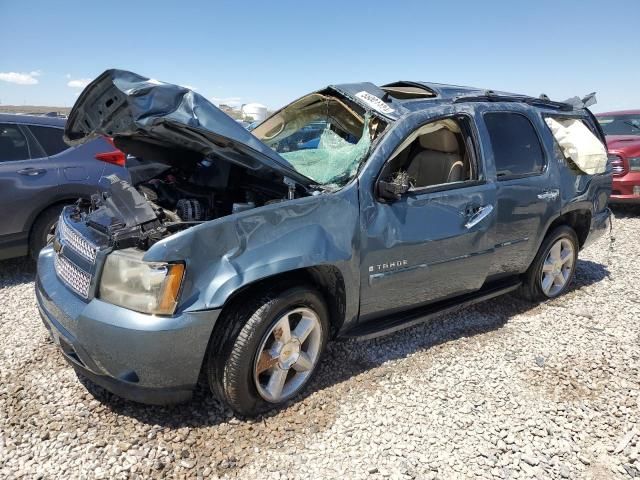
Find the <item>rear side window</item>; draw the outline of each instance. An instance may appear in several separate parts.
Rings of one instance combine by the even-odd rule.
[[[30,159],[27,140],[16,124],[0,124],[0,162],[8,161],[25,160]]]
[[[607,165],[607,151],[605,146],[589,127],[589,126],[583,119],[566,117],[552,117],[550,116],[545,118],[545,122],[551,131],[556,144],[560,149],[564,158],[569,159],[574,166],[578,168],[581,172],[591,175],[605,173]]]
[[[487,127],[494,154],[496,169],[498,180],[505,180],[510,178],[542,173],[545,165],[544,154],[537,134],[529,119],[519,113],[497,112],[484,114],[484,120]]]
[[[63,142],[63,129],[59,128],[42,126],[36,126],[30,125],[28,127],[44,150],[48,156],[56,155],[70,147]]]

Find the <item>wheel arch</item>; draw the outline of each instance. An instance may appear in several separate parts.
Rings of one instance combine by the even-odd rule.
[[[252,297],[261,295],[270,290],[278,290],[283,291],[289,287],[300,285],[308,285],[318,290],[326,304],[329,314],[330,331],[329,338],[335,337],[339,332],[345,320],[347,313],[345,282],[343,275],[337,267],[330,265],[320,265],[290,270],[259,279],[238,288],[229,295],[221,308],[221,311],[210,335],[206,352],[219,350],[227,340],[239,331],[240,325],[228,324],[234,318],[230,313]],[[200,375],[201,379],[210,354],[207,352],[202,360]],[[223,395],[218,390],[217,395]],[[221,371],[216,374],[221,376]]]
[[[29,234],[28,233],[27,241],[30,243],[34,225],[40,216],[47,210],[53,207],[62,206],[68,205],[74,203],[80,198],[89,198],[81,195],[76,196],[68,195],[57,198],[51,202],[44,204],[40,206],[31,213],[28,219],[27,225]]]
[[[303,285],[308,285],[318,290],[322,296],[329,312],[329,322],[331,326],[330,337],[334,337],[340,330],[345,322],[347,311],[347,298],[344,277],[340,269],[332,265],[319,265],[310,267],[305,267],[282,272],[266,277],[261,278],[238,288],[229,295],[224,303],[220,317],[225,318],[225,312],[233,308],[249,296],[255,295],[270,289],[284,289],[290,286]],[[213,333],[219,326],[219,321]]]
[[[570,227],[575,231],[578,238],[579,245],[579,249],[582,249],[590,232],[592,213],[590,209],[582,208],[577,208],[565,212],[553,219],[547,227],[544,238],[557,227],[562,225],[566,225]]]

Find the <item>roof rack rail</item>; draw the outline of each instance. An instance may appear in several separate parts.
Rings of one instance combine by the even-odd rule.
[[[565,111],[569,111],[575,109],[572,105],[567,103],[552,101],[545,95],[541,95],[541,97],[537,98],[521,95],[498,94],[491,90],[487,90],[482,94],[478,95],[460,96],[454,99],[452,103],[479,102],[519,102],[534,106],[541,106]]]

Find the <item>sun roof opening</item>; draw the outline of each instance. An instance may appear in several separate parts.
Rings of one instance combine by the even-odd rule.
[[[388,93],[392,98],[400,100],[419,99],[433,98],[437,96],[435,92],[427,87],[412,83],[404,82],[395,82],[382,86],[381,89]]]

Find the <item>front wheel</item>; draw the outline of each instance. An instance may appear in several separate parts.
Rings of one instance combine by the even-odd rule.
[[[251,416],[281,405],[302,391],[314,374],[327,341],[329,330],[328,313],[322,296],[310,287],[293,287],[279,292],[267,292],[229,314],[229,318],[223,318],[223,328],[228,330],[221,335],[227,338],[219,347],[210,349],[207,365],[207,375],[211,389],[239,414]]]
[[[557,297],[566,291],[574,277],[579,247],[575,231],[570,226],[560,226],[553,230],[544,240],[533,262],[525,274],[520,292],[524,297],[532,301],[540,301]]]

